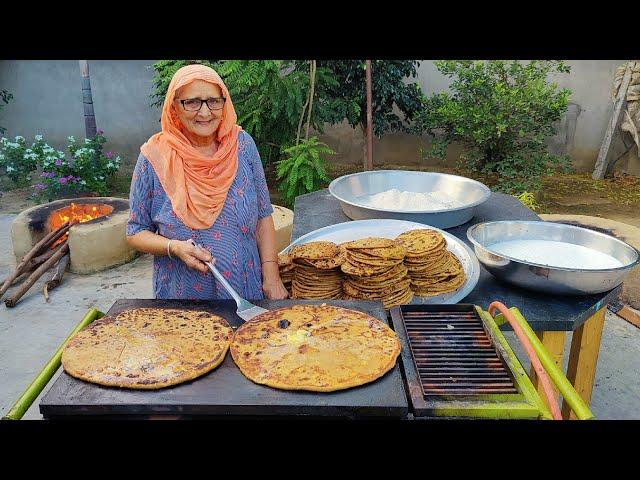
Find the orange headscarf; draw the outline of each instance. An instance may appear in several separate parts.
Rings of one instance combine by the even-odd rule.
[[[241,127],[236,124],[237,116],[226,86],[216,71],[204,65],[194,64],[180,68],[174,75],[169,85],[162,110],[161,123],[162,131],[154,135],[141,147],[141,151],[153,167],[167,195],[178,218],[187,226],[194,229],[205,229],[210,227],[218,217],[221,211],[229,189],[236,175],[238,163],[238,137]],[[196,80],[202,80],[219,86],[226,100],[217,132],[219,147],[213,158],[196,151],[182,131],[181,123],[172,108],[176,90]]]

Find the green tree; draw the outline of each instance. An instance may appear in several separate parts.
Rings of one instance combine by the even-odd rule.
[[[497,174],[499,181],[498,189],[511,193],[540,190],[542,177],[559,167],[566,169],[570,166],[569,156],[554,156],[549,153],[545,140],[555,134],[554,123],[561,119],[567,109],[570,92],[547,80],[548,75],[553,72],[568,73],[570,69],[564,61],[465,61],[438,61],[434,62],[439,71],[453,79],[449,92],[437,93],[425,100],[423,112],[416,116],[415,132],[428,132],[435,140],[427,156],[444,158],[450,142],[460,142],[466,150],[461,158],[463,165],[478,171]]]
[[[319,142],[316,136],[309,138],[313,108],[315,103],[317,63],[314,59],[310,63],[309,77],[310,82],[308,95],[299,118],[295,145],[283,150],[285,158],[277,162],[277,178],[280,182],[278,188],[286,206],[292,207],[297,196],[318,190],[331,180],[326,174],[326,168],[324,155],[335,154],[326,144]],[[302,126],[306,115],[306,127],[304,137],[301,142]]]
[[[410,131],[408,124],[422,108],[422,97],[419,84],[414,82],[410,83],[406,80],[417,77],[418,60],[373,60],[372,65],[372,94],[373,132],[379,138],[385,133],[395,131]],[[331,123],[342,121],[345,117],[353,128],[360,127],[364,133],[367,126],[366,117],[365,60],[324,60],[317,63],[321,67],[325,67],[331,70],[337,82],[334,86],[325,90],[324,95],[334,99],[335,113]]]

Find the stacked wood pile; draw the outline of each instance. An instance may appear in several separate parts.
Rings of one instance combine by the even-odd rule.
[[[14,307],[18,302],[40,277],[48,271],[53,271],[50,279],[44,284],[43,291],[46,300],[48,301],[48,292],[59,285],[69,262],[68,231],[72,225],[67,222],[41,239],[30,251],[25,254],[16,268],[0,285],[0,300],[12,285],[22,282],[20,286],[12,296],[4,300],[6,307]],[[55,243],[64,236],[64,242]]]

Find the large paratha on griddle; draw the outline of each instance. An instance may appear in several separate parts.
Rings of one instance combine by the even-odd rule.
[[[223,361],[233,336],[233,331],[223,318],[204,311],[152,308],[138,308],[124,311],[118,315],[103,317],[75,335],[64,348],[62,355],[62,364],[66,372],[79,379],[103,385],[139,389],[157,389],[191,380],[213,370]]]
[[[244,324],[237,330],[231,345],[231,354],[237,365],[245,376],[256,383],[287,390],[302,390],[328,392],[366,384],[377,379],[394,367],[401,348],[397,335],[384,323],[365,313],[327,305],[295,305],[265,313]]]

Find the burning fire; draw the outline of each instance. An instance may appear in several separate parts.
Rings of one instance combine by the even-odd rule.
[[[49,225],[50,231],[54,231],[67,222],[73,225],[78,223],[82,223],[110,214],[113,210],[113,206],[102,204],[79,204],[71,203],[70,206],[52,212],[49,218]],[[52,249],[67,238],[68,232],[51,246]]]

